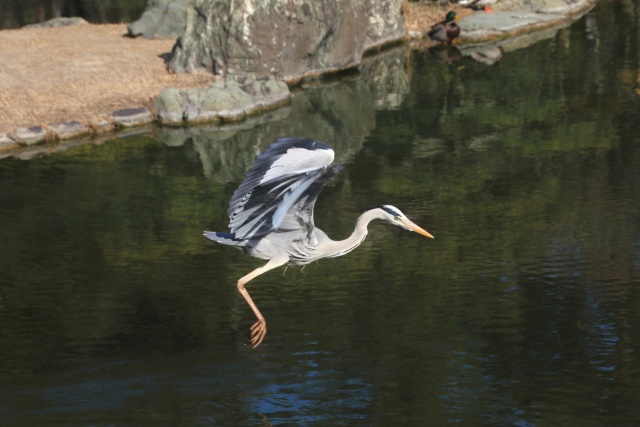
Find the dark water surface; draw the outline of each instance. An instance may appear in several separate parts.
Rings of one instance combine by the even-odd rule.
[[[20,160],[6,157],[0,164],[0,425],[33,425],[392,426],[633,426],[640,420],[640,196],[640,11],[638,2],[606,2],[570,27],[523,49],[506,48],[502,60],[491,67],[466,57],[448,67],[432,52],[388,52],[363,66],[362,74],[297,93],[292,106],[229,129],[159,130],[148,136],[120,138]],[[335,239],[348,236],[361,209],[384,203],[396,205],[437,238],[430,240],[381,223],[373,223],[365,243],[349,255],[300,268],[278,269],[256,279],[248,287],[270,325],[264,344],[252,352],[248,345],[248,328],[255,319],[236,289],[235,281],[262,262],[202,238],[202,230],[225,230],[227,201],[253,159],[274,137],[299,134],[330,142],[345,168],[322,193],[316,209],[316,224]]]

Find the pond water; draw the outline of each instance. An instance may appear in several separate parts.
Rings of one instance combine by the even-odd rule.
[[[186,130],[156,129],[149,133],[0,159],[0,424],[10,426],[36,425],[387,426],[508,426],[632,426],[639,421],[640,360],[640,106],[640,39],[638,2],[606,2],[574,24],[527,47],[503,46],[501,60],[491,66],[455,52],[423,51],[392,50],[370,59],[359,74],[297,92],[291,106],[225,130],[203,127]],[[248,288],[269,323],[269,332],[260,348],[251,351],[247,331],[255,318],[235,287],[236,280],[262,262],[202,238],[202,230],[226,230],[228,200],[256,155],[276,136],[302,135],[330,142],[344,168],[322,192],[316,207],[316,224],[334,238],[348,236],[361,209],[392,203],[437,237],[434,241],[382,223],[372,223],[367,241],[349,255],[300,268],[278,269],[257,278]]]

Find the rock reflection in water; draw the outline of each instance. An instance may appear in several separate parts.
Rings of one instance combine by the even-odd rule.
[[[360,72],[349,78],[325,82],[320,81],[293,94],[290,105],[240,123],[223,126],[203,126],[176,129],[166,128],[159,129],[159,138],[168,145],[176,147],[189,142],[200,157],[205,175],[217,182],[239,182],[258,154],[266,149],[269,143],[282,136],[300,136],[328,142],[336,153],[336,163],[343,163],[359,151],[365,139],[376,126],[375,116],[377,111],[398,109],[409,90],[409,76],[406,69],[406,52],[404,48],[397,48],[368,59],[360,68]]]

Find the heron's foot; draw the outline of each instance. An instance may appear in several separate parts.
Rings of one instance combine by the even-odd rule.
[[[256,322],[250,329],[251,333],[251,342],[254,349],[259,346],[262,342],[267,332],[266,321],[262,319]]]

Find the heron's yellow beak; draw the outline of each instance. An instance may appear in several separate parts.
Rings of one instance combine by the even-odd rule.
[[[434,238],[434,236],[411,221],[405,218],[403,222],[408,229],[422,235],[430,238]]]

